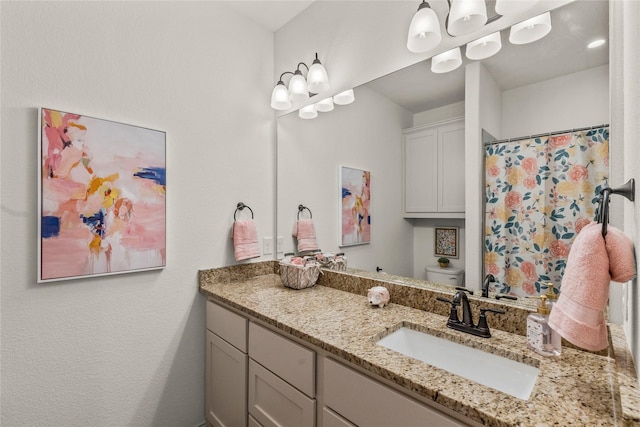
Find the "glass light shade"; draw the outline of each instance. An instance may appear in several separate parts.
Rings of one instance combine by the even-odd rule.
[[[500,32],[495,32],[472,42],[468,43],[466,49],[466,57],[472,60],[481,60],[492,56],[501,50],[502,45]]]
[[[485,0],[452,0],[451,7],[448,18],[448,33],[453,36],[459,36],[471,33],[479,29],[485,25],[487,21],[487,14]]]
[[[291,102],[303,102],[309,99],[309,94],[307,86],[307,82],[298,69],[294,75],[291,79],[289,83],[289,98]]]
[[[435,12],[429,7],[427,3],[422,3],[412,19],[408,33],[407,46],[408,50],[415,53],[419,53],[428,51],[434,48],[440,43],[442,38],[439,20]]]
[[[315,104],[311,104],[300,109],[298,114],[300,118],[305,119],[312,119],[317,117],[318,115]]]
[[[334,96],[333,98],[333,102],[338,105],[347,105],[353,102],[354,102],[355,98],[353,89],[349,89]]]
[[[495,11],[500,15],[514,15],[525,11],[533,7],[540,0],[497,0],[495,6]]]
[[[517,24],[511,27],[509,39],[510,42],[517,45],[530,43],[539,40],[548,34],[552,30],[550,12],[547,12],[543,14],[532,18]]]
[[[334,108],[334,104],[333,99],[330,97],[319,101],[315,104],[316,106],[317,111],[322,112],[328,112],[333,110]]]
[[[462,64],[461,51],[459,47],[455,48],[433,57],[432,60],[431,70],[435,73],[444,73],[455,70],[457,68]]]
[[[285,110],[291,107],[291,103],[289,99],[289,93],[286,86],[280,80],[273,90],[271,100],[271,108],[278,110]]]
[[[328,75],[323,65],[316,59],[313,63],[309,69],[307,76],[307,87],[309,92],[314,93],[320,93],[329,89],[330,85],[329,84]]]

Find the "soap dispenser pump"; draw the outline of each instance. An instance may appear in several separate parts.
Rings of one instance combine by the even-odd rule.
[[[561,336],[549,326],[548,322],[550,309],[547,303],[547,295],[542,295],[538,297],[541,300],[536,313],[529,314],[527,318],[527,344],[528,348],[544,356],[558,356],[561,352]]]
[[[554,284],[548,281],[547,286],[547,291],[545,295],[547,298],[547,305],[550,311],[551,309],[552,311],[553,306],[557,301],[558,300],[558,296],[554,291]]]

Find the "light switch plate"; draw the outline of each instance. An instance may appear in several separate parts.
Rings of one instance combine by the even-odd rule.
[[[263,255],[268,255],[273,254],[273,238],[271,237],[266,237],[264,238],[263,239]]]

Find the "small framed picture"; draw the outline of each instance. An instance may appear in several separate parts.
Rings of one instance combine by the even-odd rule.
[[[434,236],[435,237],[434,252],[435,256],[442,256],[454,258],[458,258],[458,235],[459,231],[458,227],[435,227]]]

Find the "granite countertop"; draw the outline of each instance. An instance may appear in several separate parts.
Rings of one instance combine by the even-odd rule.
[[[214,270],[200,270],[200,292],[212,299],[226,304],[343,359],[482,424],[495,426],[562,425],[640,425],[640,414],[637,383],[631,358],[620,330],[612,327],[612,350],[617,345],[623,349],[614,358],[564,347],[561,356],[554,358],[543,357],[527,349],[525,336],[492,329],[492,338],[484,339],[446,328],[446,317],[429,312],[393,303],[383,308],[370,306],[365,296],[321,285],[299,290],[284,288],[279,276],[273,273],[250,277]],[[539,377],[529,400],[522,400],[439,369],[376,344],[377,340],[403,325],[539,367]]]

